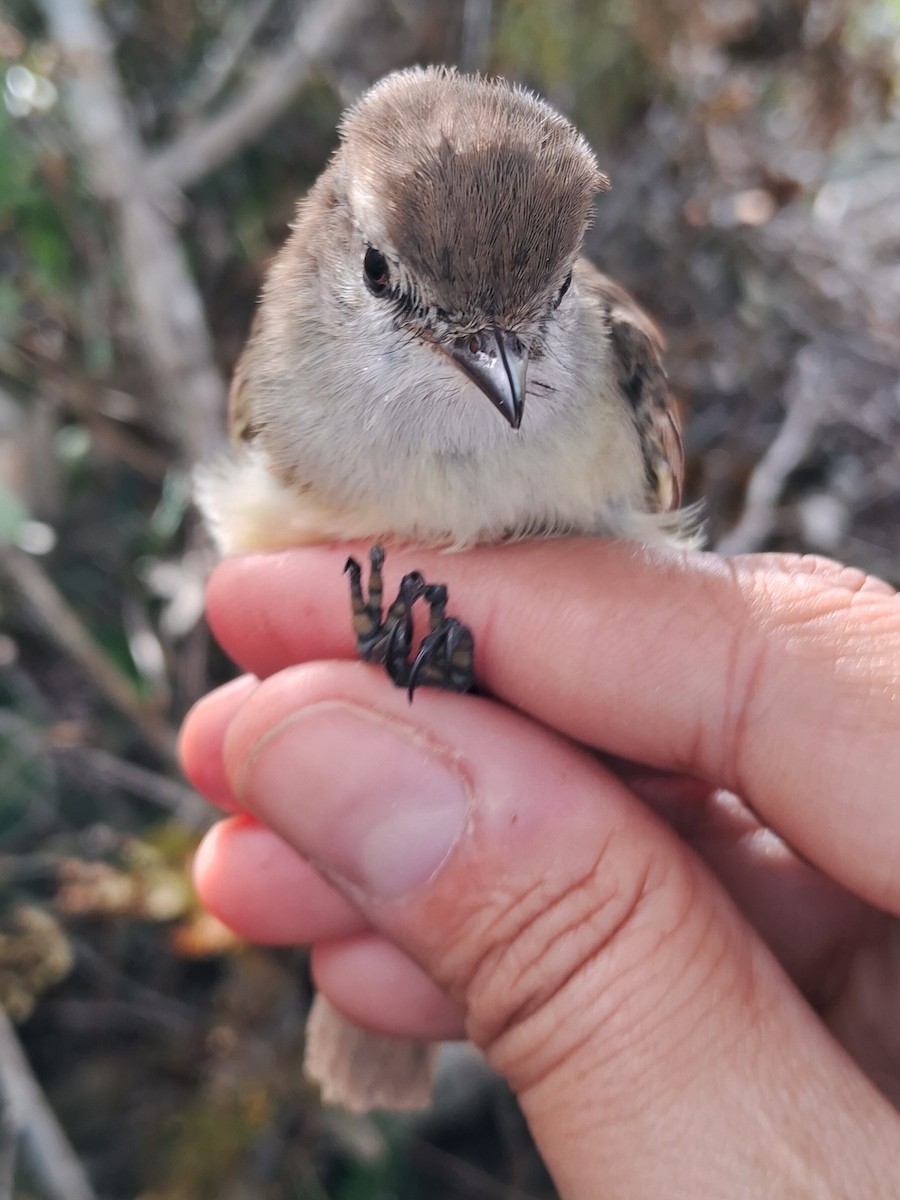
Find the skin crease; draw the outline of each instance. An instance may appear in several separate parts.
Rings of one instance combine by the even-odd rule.
[[[759,556],[723,562],[710,555],[651,552],[619,543],[572,539],[442,555],[388,551],[386,591],[413,565],[450,586],[451,608],[474,629],[479,683],[493,700],[420,692],[412,705],[374,669],[354,662],[340,571],[347,546],[225,561],[210,582],[209,617],[226,651],[255,676],[202,700],[186,722],[181,749],[187,775],[214,801],[234,811],[200,849],[196,875],[205,902],[247,936],[278,943],[313,942],[317,982],[354,1020],[404,1036],[468,1033],[513,1084],[562,1197],[895,1196],[900,1190],[900,1119],[885,1097],[900,1098],[900,1049],[896,1033],[900,833],[896,804],[900,759],[900,603],[888,585],[823,560]],[[410,741],[464,778],[469,823],[440,870],[399,898],[360,887],[340,855],[355,820],[330,828],[331,789],[352,786],[354,746],[365,744],[370,778],[392,777],[395,747]],[[579,748],[578,742],[603,752],[605,765]],[[299,779],[318,781],[297,802]]]

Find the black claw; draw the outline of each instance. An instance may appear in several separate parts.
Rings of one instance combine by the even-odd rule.
[[[462,693],[473,688],[473,640],[470,631],[456,619],[446,615],[448,593],[444,584],[427,584],[421,574],[415,571],[403,576],[397,596],[387,612],[383,614],[381,570],[385,553],[379,543],[370,550],[370,572],[367,597],[363,596],[361,568],[355,559],[348,557],[344,569],[350,576],[350,594],[358,652],[365,660],[382,662],[390,678],[397,686],[406,688],[411,702],[416,687],[431,686]],[[413,608],[420,598],[429,605],[429,630],[411,664],[409,659],[414,633]]]
[[[411,666],[407,686],[410,702],[416,687],[425,685],[440,687],[447,691],[466,692],[473,688],[473,640],[469,629],[455,618],[445,616],[440,622],[423,640]]]
[[[389,677],[396,686],[401,687],[405,686],[408,675],[408,657],[411,644],[411,629],[403,622],[398,622],[392,628],[387,636],[384,659],[384,665]]]
[[[409,670],[407,686],[408,701],[412,703],[416,687],[428,682],[422,677],[424,671],[432,665],[432,660],[439,648],[438,639],[440,635],[440,630],[435,630],[424,638]]]

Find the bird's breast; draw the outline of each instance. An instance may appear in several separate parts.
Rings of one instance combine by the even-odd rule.
[[[644,472],[635,429],[623,416],[617,390],[605,390],[596,364],[558,344],[530,365],[522,426],[514,431],[481,391],[444,354],[414,337],[380,336],[367,328],[323,348],[320,341],[311,341],[301,369],[295,373],[286,398],[284,374],[260,384],[254,402],[259,432],[247,450],[206,484],[207,512],[217,514],[222,543],[231,549],[294,544],[358,537],[392,537],[421,543],[460,546],[548,532],[612,529],[612,513],[644,506]]]

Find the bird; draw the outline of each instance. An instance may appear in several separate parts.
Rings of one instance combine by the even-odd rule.
[[[364,539],[373,541],[368,598],[362,592],[360,566],[349,559],[354,627],[362,655],[382,658],[397,684],[432,683],[464,690],[471,684],[472,637],[446,613],[447,591],[412,572],[385,616],[381,610],[381,565],[384,542],[459,549],[478,544],[574,533],[616,537],[652,545],[697,543],[697,511],[681,505],[684,461],[679,418],[663,367],[663,337],[628,292],[584,257],[583,246],[596,198],[611,186],[585,138],[551,105],[523,86],[443,67],[415,67],[394,72],[375,84],[342,116],[336,151],[297,209],[289,236],[268,270],[249,338],[235,370],[227,411],[232,451],[200,469],[196,497],[223,554]],[[420,1107],[428,1101],[434,1050],[426,1044],[381,1038],[350,1025],[322,996],[315,997],[307,1031],[306,1072],[321,1085],[323,1098],[355,1109]],[[411,661],[411,607],[422,597],[431,606],[431,650]]]

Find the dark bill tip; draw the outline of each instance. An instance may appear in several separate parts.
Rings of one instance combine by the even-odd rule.
[[[520,427],[523,416],[528,358],[527,350],[516,335],[507,331],[492,327],[479,333],[458,339],[449,352],[451,358],[462,371],[482,390],[514,430]]]

